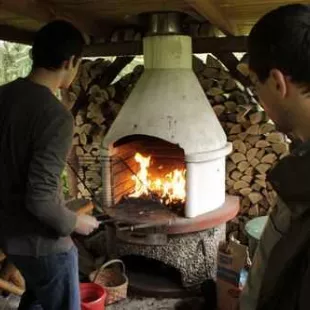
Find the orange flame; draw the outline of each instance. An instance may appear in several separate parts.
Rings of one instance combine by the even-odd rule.
[[[134,192],[129,196],[138,198],[144,195],[148,195],[152,192],[157,194],[161,198],[164,203],[168,204],[174,202],[185,202],[186,194],[185,183],[186,185],[185,173],[185,169],[176,169],[171,172],[167,174],[162,178],[152,179],[149,174],[149,169],[151,161],[151,157],[149,156],[145,157],[139,153],[135,153],[135,160],[140,166],[138,173],[132,178],[135,182],[135,187]]]
[[[149,191],[148,169],[150,165],[150,161],[151,157],[143,157],[140,153],[136,153],[135,156],[135,161],[140,164],[140,169],[137,174],[137,175],[133,176],[133,180],[135,181],[135,189],[134,193],[129,196],[133,197],[139,197],[145,194],[146,196],[149,192]]]

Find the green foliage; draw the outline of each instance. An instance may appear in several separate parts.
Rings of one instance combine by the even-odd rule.
[[[30,72],[32,63],[29,52],[30,51],[30,47],[26,45],[19,44],[0,41],[0,61],[2,65],[0,69],[0,85],[10,82],[14,80],[19,77],[24,77]]]

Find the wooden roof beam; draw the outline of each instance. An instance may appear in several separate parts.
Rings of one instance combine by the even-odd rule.
[[[24,30],[9,26],[5,25],[0,25],[0,40],[2,40],[10,42],[16,42],[29,45],[31,44],[34,36],[34,33],[29,31]]]
[[[224,34],[229,35],[227,34],[236,35],[237,33],[236,28],[231,21],[225,17],[225,16],[219,7],[216,0],[186,0],[186,2],[205,18],[220,29]]]
[[[242,73],[238,71],[237,67],[239,63],[239,61],[236,57],[232,52],[225,52],[217,51],[219,52],[214,52],[213,55],[217,58],[226,66],[233,78],[234,78],[240,82],[244,87],[247,87],[251,85],[249,78],[245,77]]]
[[[199,38],[193,38],[193,53],[214,53],[245,52],[247,47],[246,44],[247,37],[242,36],[238,37],[231,36],[229,37],[221,37]],[[142,55],[143,53],[142,41],[130,41],[128,42],[102,43],[92,44],[86,47],[85,52],[85,57],[94,57],[117,56]]]

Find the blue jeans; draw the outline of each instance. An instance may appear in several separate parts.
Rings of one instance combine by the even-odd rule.
[[[39,257],[15,256],[9,256],[10,261],[19,269],[26,281],[26,291],[22,297],[19,310],[81,310],[80,303],[79,283],[78,270],[78,257],[76,248],[74,246],[69,252],[62,253]]]

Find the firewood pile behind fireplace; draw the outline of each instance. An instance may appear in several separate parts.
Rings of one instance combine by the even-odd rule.
[[[269,122],[264,111],[260,110],[251,92],[233,79],[228,71],[220,62],[208,54],[206,64],[194,56],[193,68],[210,102],[234,148],[232,154],[227,158],[226,181],[226,189],[228,194],[241,196],[241,208],[239,216],[231,222],[228,228],[229,231],[243,231],[244,223],[250,218],[267,214],[275,204],[276,195],[266,180],[266,175],[276,162],[289,152],[289,143],[281,133],[277,132],[273,124]],[[107,75],[117,67],[122,69],[123,66],[100,59],[94,61],[86,61],[82,66],[80,75],[69,92],[69,96],[75,117],[75,126],[74,145],[71,155],[70,160],[78,171],[83,183],[72,176],[71,181],[71,194],[79,197],[88,198],[90,194],[84,184],[91,188],[95,193],[99,193],[102,185],[99,150],[99,144],[143,71],[142,66],[137,66],[132,73],[126,75],[116,82],[107,84],[100,82]],[[128,174],[127,179],[131,179]]]

